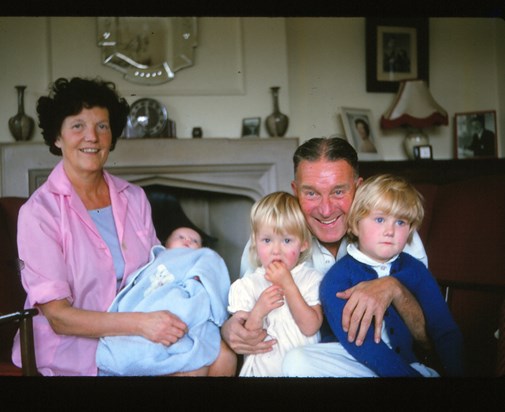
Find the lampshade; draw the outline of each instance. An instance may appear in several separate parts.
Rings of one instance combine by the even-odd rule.
[[[401,82],[396,96],[390,108],[385,112],[381,118],[381,128],[388,129],[408,126],[420,129],[436,125],[448,125],[448,117],[447,113],[433,98],[424,80],[407,80]]]

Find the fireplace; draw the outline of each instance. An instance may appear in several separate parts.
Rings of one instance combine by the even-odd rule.
[[[249,235],[249,214],[251,205],[262,196],[276,190],[291,191],[290,185],[293,175],[292,156],[298,144],[298,138],[208,139],[121,139],[111,153],[106,167],[111,173],[144,187],[160,185],[173,189],[188,217],[201,229],[218,239],[214,248],[226,260],[232,281],[238,277],[241,253]],[[28,196],[44,182],[51,170],[60,158],[49,153],[48,148],[41,142],[21,142],[0,145],[1,196]]]

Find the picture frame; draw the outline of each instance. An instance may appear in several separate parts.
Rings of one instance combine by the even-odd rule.
[[[357,108],[341,107],[340,109],[347,141],[353,146],[357,153],[359,161],[383,160],[378,135],[373,118],[371,110],[367,109]]]
[[[366,19],[366,92],[397,92],[400,81],[410,79],[423,79],[429,85],[429,18],[387,18],[373,17]]]
[[[417,160],[432,160],[433,158],[433,153],[432,146],[430,145],[418,145],[413,147],[414,159]]]
[[[488,110],[483,111],[455,113],[454,118],[454,155],[456,159],[483,158],[497,158],[497,135],[496,110]]]
[[[244,118],[242,122],[242,128],[241,137],[259,137],[260,133],[261,119],[260,117],[251,117],[249,118]]]

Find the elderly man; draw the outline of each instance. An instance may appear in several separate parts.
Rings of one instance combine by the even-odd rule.
[[[324,274],[337,261],[346,254],[346,219],[357,187],[363,179],[359,177],[357,153],[346,140],[339,138],[313,138],[300,145],[293,156],[295,177],[292,183],[292,189],[300,204],[309,227],[314,237],[314,243],[311,264]],[[423,344],[427,342],[424,317],[418,304],[409,291],[394,278],[388,276],[378,279],[361,283],[350,289],[339,293],[338,297],[347,299],[343,315],[343,327],[348,333],[348,339],[357,345],[361,345],[373,320],[374,334],[376,341],[380,340],[382,321],[386,310],[392,303],[399,312],[416,340]],[[287,376],[332,376],[332,368],[331,341],[335,339],[331,332],[323,326],[321,331],[322,343],[297,348],[287,355],[284,370]],[[264,330],[250,331],[246,330],[243,325],[248,316],[248,312],[237,312],[225,322],[221,331],[223,338],[236,353],[243,354],[269,352],[276,339],[264,340],[266,334]],[[416,232],[413,242],[404,250],[427,264],[427,260],[423,245]],[[241,273],[248,271],[246,259],[243,255]]]

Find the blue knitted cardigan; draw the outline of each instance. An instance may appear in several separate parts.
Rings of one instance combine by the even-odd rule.
[[[372,280],[378,277],[374,269],[367,265],[359,262],[350,255],[346,255],[335,264],[326,274],[320,286],[320,295],[324,313],[334,335],[351,355],[382,377],[399,377],[404,376],[417,377],[421,375],[410,364],[418,361],[413,350],[413,337],[393,305],[386,311],[384,319],[392,349],[382,341],[378,344],[373,341],[373,327],[369,328],[364,342],[360,347],[347,341],[347,334],[342,327],[342,313],[346,301],[335,296],[338,291],[342,291],[363,281]],[[463,342],[461,333],[450,313],[435,279],[422,263],[403,251],[392,264],[390,275],[396,277],[415,297],[423,310],[426,322],[426,329],[445,370],[443,375],[452,376],[459,376],[463,374]]]

